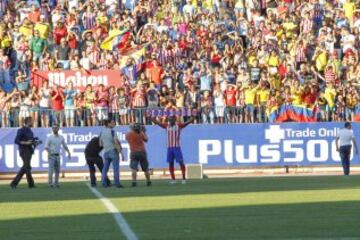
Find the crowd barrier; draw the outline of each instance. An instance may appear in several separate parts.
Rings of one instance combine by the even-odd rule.
[[[190,125],[181,132],[181,142],[183,154],[186,163],[203,164],[204,168],[221,168],[249,166],[253,167],[264,166],[284,166],[299,165],[303,166],[322,165],[340,165],[340,158],[335,146],[335,138],[339,128],[343,127],[343,123],[296,123],[268,124],[242,124],[220,125]],[[72,154],[71,160],[63,155],[61,159],[61,171],[86,171],[87,167],[84,155],[84,148],[90,139],[101,132],[101,127],[63,128],[59,131],[65,138]],[[0,146],[0,172],[15,172],[23,165],[14,141],[17,129],[6,128],[0,130],[1,141]],[[146,126],[150,141],[146,144],[151,168],[158,169],[167,168],[166,157],[166,137],[165,130],[156,126]],[[32,160],[33,171],[47,171],[48,165],[46,152],[42,143],[36,150]],[[128,168],[129,163],[129,147],[125,139],[125,135],[130,129],[126,126],[117,126],[115,130],[124,148],[125,158],[120,166]],[[38,128],[34,130],[35,135],[45,142],[51,132],[51,128]],[[354,122],[353,126],[355,134],[360,132],[360,124]],[[359,158],[351,156],[352,164],[360,164]],[[359,135],[355,137],[360,143]]]

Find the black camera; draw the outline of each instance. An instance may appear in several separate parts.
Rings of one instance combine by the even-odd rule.
[[[38,137],[34,137],[32,140],[32,144],[35,148],[36,147],[41,144],[43,143],[42,140],[41,141]]]
[[[144,132],[146,132],[146,129],[144,125],[137,123],[135,123],[130,126],[133,131],[137,133]]]

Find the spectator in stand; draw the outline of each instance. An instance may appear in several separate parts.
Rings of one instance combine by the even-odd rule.
[[[97,116],[97,119],[98,123],[104,122],[102,121],[108,119],[109,109],[109,93],[107,89],[106,90],[103,84],[100,84],[99,87],[98,91],[96,91],[95,96],[95,104],[96,108],[95,108]]]
[[[143,93],[138,93],[137,100],[146,99],[137,107],[151,108],[168,106],[173,101],[173,107],[200,110],[205,90],[214,99],[216,122],[239,122],[244,122],[244,110],[250,81],[262,84],[255,92],[254,111],[258,114],[256,118],[247,117],[246,122],[268,121],[265,115],[283,104],[319,109],[322,119],[333,120],[352,119],[358,106],[360,67],[359,60],[360,6],[357,1],[321,1],[305,0],[255,1],[251,0],[231,1],[125,1],[124,5],[115,1],[41,1],[34,0],[25,2],[4,2],[0,14],[0,83],[0,87],[8,87],[4,82],[10,82],[21,91],[30,94],[31,73],[37,70],[52,71],[69,69],[89,73],[95,70],[118,70],[124,79],[123,83],[112,87],[124,89],[121,106],[120,123],[125,123],[135,100],[129,93],[140,83]],[[89,127],[95,125],[96,115],[86,114],[98,107],[94,94],[85,94],[84,99],[79,98],[76,125],[81,125],[83,119]],[[108,36],[128,28],[130,37],[123,47],[104,50],[100,46]],[[12,109],[17,109],[16,98],[14,94],[5,105]],[[39,85],[40,119],[45,120],[42,108],[43,95]],[[146,47],[145,55],[135,56],[130,53],[137,48]],[[227,114],[223,113],[224,105],[230,107],[228,97],[234,102]],[[235,83],[235,98],[227,86]],[[111,110],[118,103],[109,99]],[[150,82],[160,91],[157,96]],[[199,113],[196,122],[204,122]],[[84,113],[80,113],[81,107],[88,107]],[[19,120],[11,117],[11,125]],[[42,121],[42,127],[50,124]],[[128,118],[132,123],[137,118]],[[29,110],[36,112],[35,106]],[[167,88],[162,90],[164,84]]]
[[[63,126],[64,118],[64,107],[63,103],[65,99],[65,97],[62,89],[58,86],[54,86],[51,92],[51,103],[53,114],[53,122],[57,124],[60,128],[61,127]]]
[[[66,127],[72,127],[74,126],[75,116],[75,102],[76,90],[74,89],[73,82],[69,82],[67,87],[64,91],[64,99],[65,97],[64,103],[65,117],[65,121]]]

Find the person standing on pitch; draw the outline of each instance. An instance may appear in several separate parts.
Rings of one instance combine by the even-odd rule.
[[[176,117],[170,117],[168,123],[164,124],[158,121],[154,117],[152,120],[154,123],[163,128],[166,129],[167,139],[167,161],[169,164],[169,169],[171,177],[171,181],[170,184],[176,184],[175,178],[175,174],[174,159],[179,163],[181,169],[182,175],[182,184],[186,184],[186,170],[182,153],[180,146],[180,136],[181,130],[194,121],[193,117],[184,123],[176,123]]]
[[[94,136],[86,146],[85,151],[85,155],[86,161],[89,167],[90,177],[91,186],[96,188],[96,177],[95,173],[96,173],[95,165],[97,166],[100,172],[102,172],[103,168],[103,160],[100,154],[103,148],[101,147],[99,143],[100,139],[96,136],[95,138]],[[107,180],[107,185],[110,186],[111,184],[109,179],[107,177],[106,182]]]
[[[48,161],[49,165],[48,176],[48,182],[50,187],[54,187],[58,188],[59,186],[60,163],[60,151],[62,146],[67,152],[70,159],[71,155],[64,138],[63,136],[59,135],[59,125],[54,123],[52,129],[53,133],[53,134],[49,136],[45,145],[45,149],[48,153]],[[53,179],[53,178],[55,174],[55,178],[53,182]]]
[[[349,175],[350,173],[350,158],[352,146],[352,142],[353,144],[355,149],[355,153],[358,154],[358,149],[357,145],[352,128],[352,126],[350,122],[346,122],[343,129],[340,129],[340,130],[336,139],[336,148],[340,155],[344,173],[344,175]]]
[[[26,117],[24,121],[23,127],[18,130],[15,140],[15,144],[17,144],[19,148],[19,153],[21,158],[23,162],[23,165],[13,180],[10,185],[11,188],[15,189],[22,178],[25,173],[26,175],[29,189],[35,187],[33,178],[31,172],[31,159],[34,152],[34,147],[37,145],[34,145],[34,135],[31,129],[33,125],[33,121],[31,117]]]
[[[114,183],[117,188],[124,188],[120,183],[119,168],[119,153],[124,160],[124,154],[123,156],[121,144],[115,133],[113,129],[115,125],[115,120],[104,120],[105,125],[105,129],[100,133],[100,146],[103,147],[104,155],[104,167],[102,171],[102,184],[104,188],[108,187],[107,179],[107,175],[111,162],[113,166],[114,176]]]
[[[137,186],[137,174],[139,162],[147,181],[147,186],[151,186],[150,176],[149,169],[149,164],[145,147],[145,144],[148,140],[148,136],[147,136],[145,127],[137,123],[130,126],[130,131],[126,135],[126,140],[128,141],[130,148],[130,167],[132,170],[132,186],[135,187]]]

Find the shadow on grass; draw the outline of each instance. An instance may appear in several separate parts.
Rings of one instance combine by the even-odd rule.
[[[312,239],[317,238],[326,239],[337,238],[347,238],[360,239],[360,230],[359,226],[360,216],[360,202],[354,201],[343,201],[341,202],[334,202],[270,205],[246,206],[223,207],[179,210],[156,211],[125,213],[124,216],[137,234],[143,239],[233,239],[305,239]]]
[[[28,219],[6,220],[0,222],[0,239],[7,240],[104,240],[125,239],[118,228],[111,214],[87,214],[85,215],[64,216],[56,217],[32,218]]]
[[[254,178],[239,178],[217,179],[192,180],[186,185],[170,186],[166,180],[155,180],[152,187],[144,187],[144,182],[139,182],[139,187],[131,189],[129,181],[122,181],[126,188],[122,189],[111,188],[105,189],[98,187],[107,197],[115,197],[119,198],[126,197],[168,196],[202,194],[216,194],[256,192],[284,191],[307,190],[330,190],[343,189],[360,188],[360,176],[352,176],[348,177],[340,176],[329,176],[307,177],[276,177]],[[0,202],[20,202],[43,201],[82,200],[80,199],[94,199],[94,195],[89,190],[84,182],[66,182],[61,184],[61,189],[51,189],[45,184],[38,184],[36,189],[28,189],[24,184],[15,190],[10,189],[8,185],[0,185]]]
[[[221,207],[196,209],[136,212],[125,213],[124,216],[140,239],[275,239],[335,239],[346,238],[359,239],[360,235],[359,221],[360,201],[343,201],[335,202],[271,205]],[[13,240],[62,240],[66,239],[73,240],[82,239],[106,240],[121,239],[122,236],[110,214],[93,214],[91,215],[84,215],[8,220],[0,222],[1,239]]]

